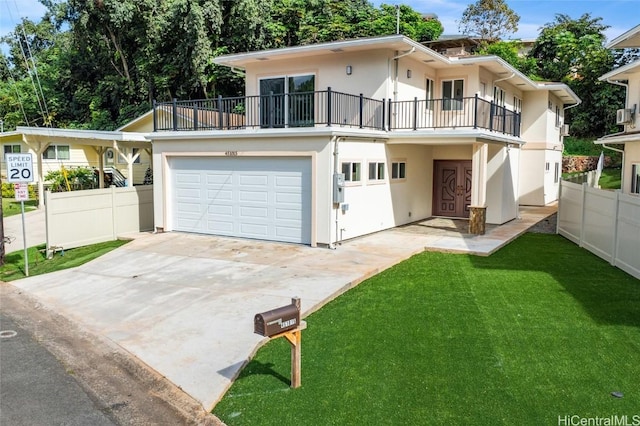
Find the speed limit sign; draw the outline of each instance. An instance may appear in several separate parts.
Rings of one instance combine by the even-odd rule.
[[[5,158],[7,165],[7,181],[11,183],[30,182],[34,182],[33,169],[33,158],[31,153],[24,153],[20,154],[16,153],[6,153]]]

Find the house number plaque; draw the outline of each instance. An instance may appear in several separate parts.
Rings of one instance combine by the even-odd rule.
[[[225,156],[238,156],[238,151],[225,151]]]

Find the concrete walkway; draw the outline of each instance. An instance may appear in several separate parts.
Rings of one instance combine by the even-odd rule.
[[[252,333],[254,314],[290,303],[290,298],[296,296],[302,299],[303,317],[366,278],[425,250],[438,250],[488,255],[526,231],[531,226],[555,212],[555,206],[521,209],[521,218],[493,229],[484,236],[466,236],[455,232],[432,233],[409,226],[376,233],[343,243],[333,250],[286,244],[177,233],[140,234],[130,243],[78,268],[25,279],[11,283],[16,287],[29,292],[49,308],[84,326],[87,330],[110,339],[179,386],[209,410],[217,403],[243,365],[265,339]]]
[[[42,208],[25,213],[25,222],[27,245],[29,247],[35,246],[46,242],[45,210]],[[22,215],[19,214],[3,218],[4,232],[6,241],[5,246],[5,252],[10,253],[14,251],[23,250],[24,246],[22,220]]]

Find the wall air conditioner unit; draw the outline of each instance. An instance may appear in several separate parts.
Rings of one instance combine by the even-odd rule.
[[[570,125],[568,124],[563,124],[560,130],[560,135],[563,136],[568,136],[570,135],[569,130],[570,132]]]
[[[616,115],[616,124],[619,125],[629,124],[633,122],[633,115],[634,111],[631,109],[618,109]]]

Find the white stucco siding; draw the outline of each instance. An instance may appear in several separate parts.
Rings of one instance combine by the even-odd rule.
[[[330,87],[335,91],[357,95],[361,93],[366,97],[383,100],[389,96],[386,85],[389,77],[390,69],[388,59],[392,53],[387,49],[368,52],[347,53],[347,52],[309,57],[302,60],[292,60],[264,61],[247,66],[246,73],[246,96],[254,96],[259,94],[259,80],[265,78],[309,74],[315,75],[315,91],[323,91]],[[350,64],[352,72],[351,76],[346,74],[346,68]]]
[[[332,178],[331,159],[331,146],[329,137],[304,137],[270,138],[255,136],[244,138],[223,138],[195,140],[155,140],[153,157],[154,167],[154,222],[156,227],[168,231],[172,231],[175,217],[171,203],[175,194],[171,178],[170,159],[183,157],[196,158],[213,158],[219,161],[225,157],[262,159],[277,158],[300,158],[308,160],[311,166],[310,188],[312,192],[310,199],[312,216],[310,226],[311,244],[329,244],[329,218],[331,198],[331,190],[330,183]]]
[[[535,205],[537,206],[544,205],[544,187],[543,183],[545,179],[545,150],[525,150],[523,149],[521,153],[521,173],[519,183],[520,204],[525,205]]]
[[[389,146],[384,143],[356,141],[339,142],[339,162],[341,171],[343,163],[359,163],[361,168],[361,178],[359,182],[346,182],[344,208],[333,209],[334,221],[332,231],[338,241],[356,237],[401,225],[431,216],[432,180],[432,161],[431,148],[414,145],[397,145]],[[385,163],[385,179],[373,181],[369,179],[369,166],[370,162]],[[403,162],[406,167],[406,177],[402,179],[391,179],[392,166],[393,162]]]
[[[523,107],[521,129],[521,136],[524,140],[534,142],[541,142],[546,141],[547,136],[548,110],[549,93],[545,91],[537,91],[535,92],[525,92],[523,96]]]
[[[487,206],[486,217],[487,223],[494,224],[502,224],[517,217],[518,168],[520,151],[518,148],[507,148],[503,146],[489,144],[488,149],[487,180]]]

